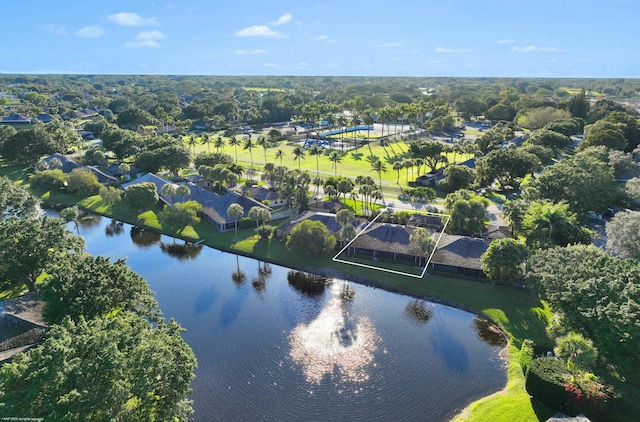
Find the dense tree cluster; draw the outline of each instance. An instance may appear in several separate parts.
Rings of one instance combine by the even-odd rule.
[[[129,269],[122,260],[111,262],[108,258],[87,256],[82,251],[83,239],[68,232],[63,219],[33,216],[35,201],[29,199],[27,192],[16,186],[5,186],[0,195],[4,217],[0,222],[0,278],[3,288],[23,284],[33,291],[37,290],[45,303],[43,315],[49,326],[44,342],[17,355],[0,369],[0,416],[72,421],[91,420],[185,420],[192,411],[191,401],[187,399],[196,362],[193,352],[180,336],[182,329],[175,321],[163,321],[147,282]],[[41,276],[44,281],[35,284]]]
[[[637,350],[640,346],[640,266],[637,261],[613,258],[601,249],[591,245],[576,245],[537,251],[529,260],[527,266],[527,282],[535,283],[545,300],[549,302],[554,309],[562,313],[568,326],[584,333],[593,340],[600,351],[606,356],[621,364],[628,370],[638,366]]]

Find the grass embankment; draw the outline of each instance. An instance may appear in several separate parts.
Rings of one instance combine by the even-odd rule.
[[[393,291],[462,307],[491,319],[501,327],[510,339],[508,382],[504,390],[470,405],[456,420],[485,421],[526,421],[545,420],[550,412],[536,407],[530,399],[524,387],[524,378],[517,359],[519,346],[525,338],[531,338],[539,345],[549,344],[545,329],[551,311],[532,291],[505,287],[493,286],[486,283],[436,275],[429,275],[419,279],[333,262],[330,257],[310,257],[298,251],[288,251],[283,241],[277,238],[259,241],[253,228],[239,229],[237,242],[233,230],[223,233],[216,232],[207,222],[201,222],[193,227],[188,227],[180,233],[166,233],[192,242],[202,240],[209,246],[222,250],[253,256],[258,259],[290,267],[347,278],[374,285]],[[62,193],[34,192],[46,203],[53,204],[78,205],[89,210],[127,222],[142,225],[152,230],[163,231],[156,217],[159,208],[140,213],[131,209],[119,202],[112,207],[105,203],[98,195],[82,198]],[[21,184],[28,186],[27,171],[19,168],[0,168],[0,175],[6,175]]]
[[[253,228],[238,229],[238,240],[234,241],[234,230],[223,233],[215,232],[208,223],[202,222],[173,235],[191,241],[203,240],[210,247],[252,256],[258,259],[303,270],[346,278],[375,285],[393,291],[462,307],[491,319],[501,327],[510,339],[507,356],[509,367],[507,385],[504,390],[471,404],[456,420],[461,421],[528,421],[545,420],[553,413],[531,400],[524,386],[526,382],[518,361],[520,345],[524,339],[531,338],[539,345],[550,345],[545,331],[551,312],[548,306],[539,300],[533,291],[496,286],[476,281],[433,275],[419,279],[333,262],[330,257],[310,257],[298,251],[287,251],[284,241],[277,238],[259,241]],[[154,210],[139,214],[131,211],[121,204],[116,204],[112,211],[117,218],[132,222],[139,222],[152,229],[160,230]],[[81,206],[106,215],[111,215],[109,208],[97,195],[79,202]],[[407,271],[408,267],[398,264],[395,269]]]

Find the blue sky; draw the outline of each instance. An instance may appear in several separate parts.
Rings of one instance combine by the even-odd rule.
[[[431,0],[371,1],[301,0],[237,1],[183,0],[153,2],[140,0],[82,1],[60,0],[56,2],[33,0],[3,2],[0,30],[0,73],[66,73],[246,75],[444,76],[531,77],[640,77],[640,11],[636,0],[581,1],[573,0]]]

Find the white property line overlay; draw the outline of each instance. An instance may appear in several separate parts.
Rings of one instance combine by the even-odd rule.
[[[446,217],[445,223],[439,235],[435,245],[420,275],[369,265],[365,264],[338,259],[338,256],[342,254],[357,238],[361,234],[367,229],[387,210],[395,211],[395,208],[387,207],[388,208],[381,209],[379,214],[368,224],[344,247],[332,258],[332,261],[366,268],[381,271],[417,278],[423,278],[425,274],[432,257],[435,252],[448,223],[451,217],[447,214],[437,213],[425,211],[414,211],[415,214],[427,215],[433,215],[442,217]],[[398,209],[401,211],[409,211],[404,209]]]

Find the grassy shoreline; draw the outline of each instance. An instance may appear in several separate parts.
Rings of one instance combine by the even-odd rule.
[[[238,229],[238,241],[234,242],[234,231],[222,233],[216,232],[206,221],[185,229],[183,233],[172,233],[162,229],[158,223],[153,210],[135,216],[123,209],[124,205],[117,203],[111,213],[98,195],[81,200],[78,205],[85,209],[129,223],[141,225],[148,229],[179,238],[191,242],[202,240],[205,245],[227,252],[234,253],[290,268],[347,280],[384,289],[393,292],[455,307],[474,313],[491,321],[500,327],[509,339],[509,344],[505,349],[504,357],[508,366],[508,380],[504,389],[470,404],[453,420],[458,421],[520,421],[545,420],[553,414],[548,409],[532,401],[524,386],[524,376],[519,364],[519,346],[525,338],[533,338],[539,345],[548,342],[545,329],[552,312],[546,303],[540,302],[532,291],[502,286],[495,286],[482,282],[431,274],[422,279],[418,279],[357,267],[350,267],[332,261],[330,257],[309,257],[295,251],[287,251],[282,240],[275,238],[259,241],[252,228]]]
[[[547,304],[540,302],[535,293],[529,290],[500,286],[495,286],[482,282],[431,274],[419,279],[332,262],[330,257],[309,257],[297,251],[287,251],[283,241],[277,238],[259,241],[252,228],[238,229],[238,240],[234,242],[234,231],[219,233],[208,223],[202,222],[179,233],[163,230],[158,221],[156,215],[160,207],[140,214],[118,202],[112,207],[102,201],[101,196],[80,197],[59,192],[47,192],[33,191],[45,204],[68,206],[75,205],[98,214],[191,242],[201,241],[208,246],[227,252],[234,253],[290,268],[321,274],[381,288],[390,291],[463,309],[490,320],[501,328],[510,340],[504,354],[509,367],[507,384],[503,390],[470,404],[456,417],[455,421],[525,421],[546,420],[552,413],[531,401],[524,387],[524,378],[518,362],[519,348],[524,339],[531,338],[539,345],[549,342],[545,331],[551,312]],[[26,169],[2,168],[0,172],[22,185],[28,186]]]

